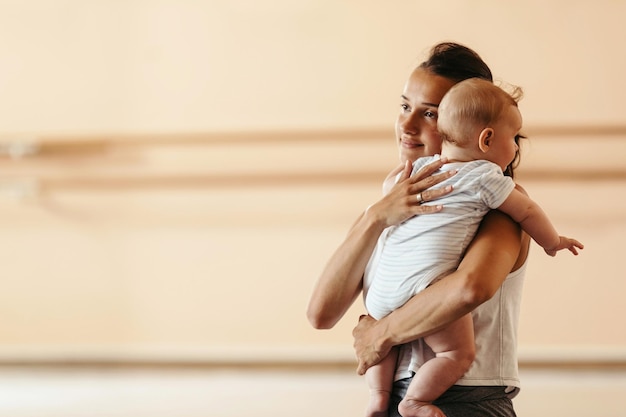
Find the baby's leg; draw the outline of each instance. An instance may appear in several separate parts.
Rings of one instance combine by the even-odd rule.
[[[368,384],[370,392],[370,399],[366,413],[366,417],[387,417],[388,413],[389,401],[393,384],[393,380],[395,372],[398,354],[398,348],[393,348],[387,356],[379,363],[366,371],[366,380]]]
[[[467,372],[475,356],[475,349],[472,316],[468,314],[447,327],[423,339],[435,353],[436,357],[426,362],[415,375],[409,386],[405,397],[399,406],[399,412],[404,417],[446,417],[439,408],[431,404]]]

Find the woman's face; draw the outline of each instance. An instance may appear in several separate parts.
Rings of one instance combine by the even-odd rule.
[[[456,83],[444,77],[439,76],[420,68],[416,68],[410,76],[402,92],[400,111],[395,124],[396,136],[398,142],[400,159],[402,163],[408,160],[412,162],[420,157],[433,155],[441,152],[441,140],[437,130],[438,105],[446,92]]]

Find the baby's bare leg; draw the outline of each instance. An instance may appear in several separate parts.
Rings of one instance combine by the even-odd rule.
[[[474,359],[475,349],[472,316],[468,314],[440,331],[429,336],[424,339],[437,356],[426,362],[415,375],[408,388],[407,393],[399,406],[400,414],[404,417],[446,417],[439,408],[431,404],[435,400],[456,382],[469,368]]]
[[[393,348],[387,356],[378,364],[370,368],[366,372],[366,380],[368,384],[370,392],[370,398],[366,413],[366,417],[387,417],[390,398],[398,355],[398,348]]]

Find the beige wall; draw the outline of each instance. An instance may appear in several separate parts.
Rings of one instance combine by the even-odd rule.
[[[407,73],[432,43],[451,38],[476,48],[491,65],[496,77],[525,87],[522,109],[531,139],[525,148],[520,180],[549,213],[562,233],[578,237],[588,246],[580,257],[547,258],[535,246],[525,292],[520,333],[522,349],[625,352],[626,335],[614,319],[623,316],[624,281],[617,265],[626,224],[625,174],[626,128],[621,100],[626,94],[626,58],[619,43],[626,35],[621,20],[626,11],[625,2],[527,2],[520,4],[450,2],[426,5],[421,2],[153,1],[32,1],[0,1],[0,116],[0,137],[7,153],[20,153],[20,144],[36,144],[37,155],[0,159],[0,237],[3,250],[3,289],[0,299],[3,351],[8,355],[96,352],[102,354],[171,352],[184,355],[274,355],[285,350],[300,355],[350,354],[350,330],[362,307],[358,304],[338,328],[324,332],[311,330],[303,314],[314,279],[358,212],[378,197],[380,181],[397,157],[390,135],[399,93]]]
[[[526,119],[531,124],[577,123],[623,123],[621,100],[625,87],[626,57],[619,46],[625,31],[622,20],[626,9],[624,1],[528,1],[518,4],[484,0],[477,3],[461,0],[438,2],[321,1],[193,0],[86,0],[5,0],[1,1],[0,30],[2,35],[0,79],[2,131],[49,131],[124,132],[244,130],[322,127],[388,127],[395,115],[399,91],[408,72],[432,43],[449,39],[467,43],[482,53],[498,78],[524,86],[528,94],[522,106]]]

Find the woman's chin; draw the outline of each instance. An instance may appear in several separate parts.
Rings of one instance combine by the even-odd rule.
[[[407,161],[413,162],[419,158],[426,156],[430,156],[427,154],[426,147],[421,146],[419,147],[415,147],[410,149],[404,148],[400,149],[400,158],[401,164]]]

